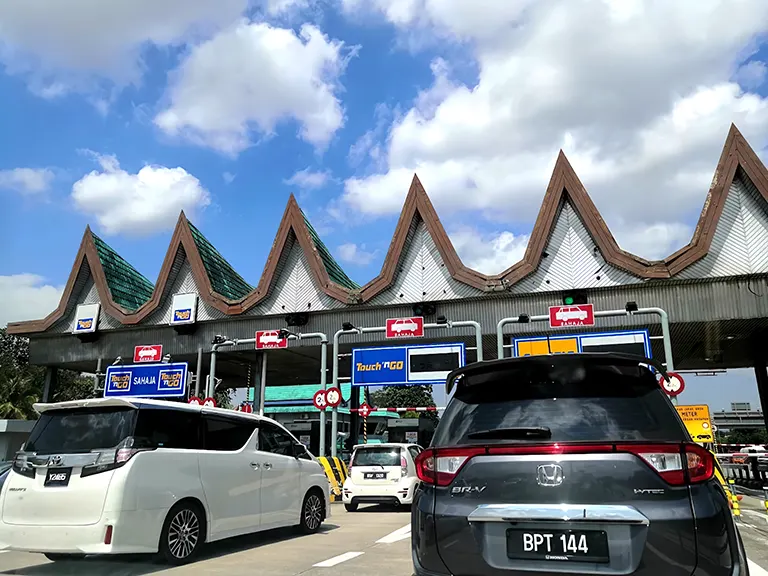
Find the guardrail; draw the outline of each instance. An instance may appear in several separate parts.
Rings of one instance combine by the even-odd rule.
[[[738,484],[754,488],[760,489],[764,486],[768,485],[768,454],[764,453],[753,454],[741,453],[731,453],[727,454],[716,454],[717,457],[726,479],[732,479]]]

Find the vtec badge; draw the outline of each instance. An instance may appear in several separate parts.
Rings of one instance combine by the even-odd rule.
[[[451,495],[479,494],[482,493],[486,488],[486,486],[478,487],[480,486],[456,486],[451,489]]]

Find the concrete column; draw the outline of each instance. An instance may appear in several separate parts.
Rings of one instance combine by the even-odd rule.
[[[44,403],[52,402],[53,396],[57,385],[58,377],[58,368],[48,366],[46,368],[44,384],[41,401]]]
[[[756,360],[754,368],[763,417],[767,428],[768,428],[768,371],[765,360]]]

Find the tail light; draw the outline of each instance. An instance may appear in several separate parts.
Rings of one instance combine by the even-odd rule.
[[[115,450],[101,452],[98,459],[95,464],[83,467],[81,473],[81,477],[85,477],[107,471],[116,469],[126,464],[132,457],[141,452],[150,451],[156,449],[153,447],[140,447],[136,446],[136,441],[133,437],[129,437],[122,441]]]
[[[706,482],[714,476],[715,458],[709,451],[695,444],[661,444],[589,445],[550,444],[544,445],[477,447],[438,449],[426,449],[416,459],[416,474],[422,482],[442,487],[448,486],[467,462],[472,458],[479,455],[548,455],[628,452],[640,458],[670,485],[677,486]]]
[[[408,472],[408,468],[407,459],[403,456],[401,455],[400,463],[401,469],[401,476],[403,477],[407,476]]]
[[[28,478],[35,478],[35,468],[28,462],[27,455],[21,452],[16,454],[12,463],[12,468],[14,472],[19,474]]]

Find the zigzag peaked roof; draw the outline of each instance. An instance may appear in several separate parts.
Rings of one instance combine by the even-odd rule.
[[[670,278],[705,256],[708,252],[731,184],[740,169],[768,202],[768,171],[736,127],[732,124],[691,242],[664,260],[648,261],[621,249],[564,154],[560,151],[523,259],[500,274],[484,275],[467,267],[461,262],[418,177],[414,176],[380,274],[361,288],[348,277],[334,259],[291,195],[289,199],[259,283],[255,288],[246,282],[192,224],[181,213],[155,287],[87,228],[58,308],[44,319],[8,324],[9,333],[24,334],[44,331],[66,314],[81,265],[88,263],[104,310],[123,324],[137,324],[160,305],[177,252],[183,249],[190,264],[201,298],[227,315],[241,314],[267,297],[274,282],[281,256],[292,241],[296,241],[306,257],[316,285],[330,297],[349,304],[365,303],[390,286],[394,280],[406,245],[409,230],[416,217],[424,222],[452,278],[481,290],[496,291],[519,282],[538,268],[563,202],[570,202],[607,262],[640,278],[653,279]]]

